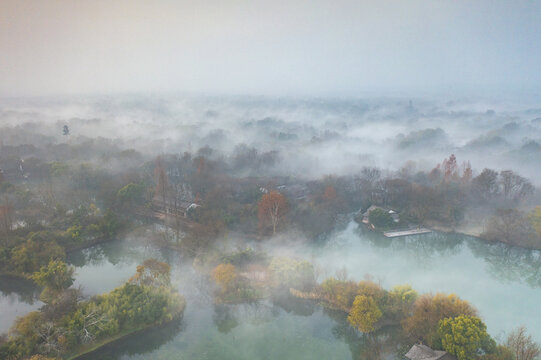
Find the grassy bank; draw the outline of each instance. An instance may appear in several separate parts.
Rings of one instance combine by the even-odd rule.
[[[185,308],[185,303],[183,306],[179,307],[173,315],[171,320],[159,322],[142,326],[137,326],[126,329],[113,336],[102,339],[86,346],[82,346],[76,351],[64,355],[62,359],[70,360],[74,360],[91,354],[98,351],[105,346],[124,339],[130,336],[155,328],[168,324],[181,318]]]

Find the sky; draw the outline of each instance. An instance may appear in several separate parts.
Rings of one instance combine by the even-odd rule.
[[[130,92],[182,92],[220,94],[285,95],[323,95],[354,96],[362,93],[395,94],[457,92],[539,92],[541,85],[541,1],[459,0],[369,0],[344,1],[296,0],[250,1],[204,0],[197,1],[85,0],[72,1],[40,0],[0,0],[0,96],[121,93]]]

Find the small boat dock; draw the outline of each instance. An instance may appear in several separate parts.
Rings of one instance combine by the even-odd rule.
[[[414,229],[403,230],[397,231],[391,231],[383,232],[384,236],[391,238],[404,236],[413,235],[423,234],[432,232],[432,230],[425,228],[416,228]]]

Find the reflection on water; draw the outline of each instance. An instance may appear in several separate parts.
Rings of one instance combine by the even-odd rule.
[[[113,343],[106,345],[97,352],[94,352],[78,358],[81,360],[91,360],[95,359],[108,360],[115,360],[127,355],[142,355],[153,352],[174,339],[177,334],[182,330],[182,320],[178,319],[170,323],[154,328],[145,330],[137,333]]]
[[[192,261],[175,252],[154,247],[143,241],[125,239],[80,251],[69,256],[69,262],[76,266],[76,284],[82,285],[86,294],[92,295],[112,290],[133,275],[136,265],[151,256],[172,265],[172,281],[187,298],[187,307],[182,321],[165,327],[147,331],[109,346],[93,356],[105,359],[233,359],[375,359],[396,358],[396,353],[404,350],[398,335],[399,327],[389,327],[370,335],[362,335],[348,325],[345,314],[323,309],[313,302],[292,298],[286,293],[268,300],[236,305],[213,305],[212,300],[212,289],[206,277],[198,273],[192,266]],[[335,270],[345,267],[351,279],[358,280],[370,273],[386,287],[408,282],[420,292],[453,292],[477,306],[492,335],[496,336],[524,323],[536,339],[541,341],[541,324],[535,317],[541,297],[541,252],[514,248],[500,244],[492,244],[462,235],[436,233],[392,239],[364,230],[351,222],[330,236],[327,242],[287,244],[289,251],[317,263],[326,275],[333,275]],[[35,300],[37,290],[16,289],[2,280],[2,302],[9,297],[15,306],[23,306]],[[3,328],[8,320],[1,319]]]
[[[477,241],[473,239],[468,242],[468,245],[474,255],[486,261],[489,266],[489,272],[496,278],[509,283],[514,282],[525,282],[532,287],[541,287],[541,251],[529,250],[511,246],[504,244],[487,244],[481,241]]]
[[[7,276],[0,276],[0,333],[4,333],[7,332],[16,318],[40,307],[43,303],[39,299],[40,290],[32,281],[15,277]]]
[[[39,299],[39,295],[41,290],[35,285],[33,281],[16,277],[6,276],[0,276],[0,292],[5,296],[14,296],[18,302],[23,302],[32,305]]]

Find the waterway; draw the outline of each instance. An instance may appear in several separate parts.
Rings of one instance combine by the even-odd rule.
[[[393,328],[371,337],[364,336],[349,328],[342,314],[330,312],[317,305],[293,299],[269,300],[239,305],[214,305],[208,283],[192,266],[191,260],[174,251],[157,248],[148,242],[128,237],[69,254],[68,261],[76,267],[76,286],[81,285],[88,296],[109,291],[120,285],[132,276],[137,265],[147,258],[153,257],[172,264],[172,282],[186,298],[188,303],[183,320],[161,329],[147,331],[111,345],[88,358],[115,359],[356,359],[380,352],[385,355],[373,358],[394,359]],[[520,325],[525,325],[536,340],[541,342],[541,318],[539,314],[541,299],[541,252],[488,243],[475,238],[454,234],[435,233],[390,239],[363,229],[351,220],[339,228],[324,241],[316,243],[300,240],[278,241],[271,247],[268,242],[253,245],[267,251],[304,257],[317,265],[320,280],[344,268],[351,279],[358,280],[368,277],[389,288],[397,284],[410,284],[420,292],[439,292],[454,293],[476,305],[491,335],[502,339],[507,332]],[[16,283],[9,286],[0,278],[0,331],[6,331],[15,317],[40,306],[36,289],[18,289]]]

